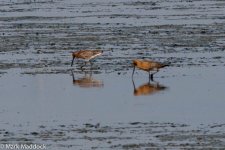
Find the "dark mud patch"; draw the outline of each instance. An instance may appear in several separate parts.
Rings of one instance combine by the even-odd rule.
[[[66,73],[70,64],[72,51],[82,49],[100,49],[104,51],[104,55],[96,60],[96,65],[101,68],[102,73],[119,72],[126,72],[130,70],[131,60],[136,58],[149,59],[164,62],[169,62],[176,67],[207,66],[223,66],[225,62],[225,58],[220,55],[225,51],[224,43],[225,31],[224,18],[221,16],[225,6],[224,2],[220,1],[200,1],[196,2],[190,1],[174,1],[174,3],[165,1],[145,2],[138,1],[130,2],[119,1],[95,2],[57,1],[25,1],[3,1],[0,7],[4,14],[0,16],[1,27],[0,36],[0,51],[1,57],[0,68],[6,70],[14,68],[22,68],[22,74]],[[13,15],[14,11],[20,13],[20,15]],[[155,13],[156,10],[162,12],[162,14]],[[93,6],[97,11],[92,11]],[[59,13],[51,13],[49,12],[61,12]],[[37,12],[42,12],[39,16]],[[62,67],[59,69],[54,69],[57,67]],[[180,10],[184,10],[183,14]]]

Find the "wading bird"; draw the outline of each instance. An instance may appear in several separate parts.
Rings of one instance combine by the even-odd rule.
[[[141,60],[135,59],[134,61],[133,59],[133,64],[134,68],[133,69],[132,77],[133,79],[134,70],[135,72],[135,67],[136,67],[142,70],[149,72],[149,79],[150,77],[152,81],[153,79],[153,75],[157,73],[161,67],[162,68],[168,66],[168,64],[162,64],[162,63],[149,60]],[[157,71],[155,72],[151,74],[151,71]]]
[[[104,52],[100,50],[78,50],[80,51],[73,52],[72,55],[73,58],[72,59],[71,66],[73,66],[74,59],[76,58],[85,60],[85,64],[82,66],[80,67],[83,68],[86,64],[88,62],[92,65],[91,61],[89,61],[97,57],[98,56],[99,56]]]

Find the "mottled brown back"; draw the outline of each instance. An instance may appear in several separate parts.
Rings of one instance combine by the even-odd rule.
[[[98,55],[101,55],[102,53],[102,51],[98,50],[81,50],[77,52],[74,52],[74,56],[77,58],[86,59],[90,59]]]

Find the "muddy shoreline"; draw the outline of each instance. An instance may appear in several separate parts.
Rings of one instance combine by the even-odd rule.
[[[28,144],[45,144],[48,149],[60,148],[61,149],[75,149],[81,149],[142,149],[203,149],[222,149],[225,145],[224,140],[225,136],[224,129],[224,124],[201,125],[197,127],[193,127],[185,124],[169,123],[143,122],[117,123],[119,124],[104,125],[99,123],[93,124],[89,123],[81,124],[82,125],[75,124],[63,125],[65,124],[55,125],[58,123],[54,122],[54,127],[42,125],[39,126],[37,130],[33,131],[27,131],[23,129],[23,124],[16,128],[21,129],[15,133],[7,130],[1,130],[1,144],[13,143]],[[87,143],[84,145],[81,143]],[[29,128],[29,125],[26,127]]]
[[[18,68],[31,69],[32,74],[57,72],[62,73],[67,72],[71,57],[71,52],[75,50],[84,49],[100,49],[104,51],[104,56],[95,63],[104,71],[110,72],[120,70],[125,71],[129,70],[131,60],[135,58],[145,58],[165,62],[169,62],[175,66],[179,67],[204,66],[224,66],[225,58],[221,55],[225,49],[223,40],[225,36],[224,19],[222,13],[224,3],[220,1],[206,1],[205,5],[202,1],[193,2],[187,1],[177,3],[160,1],[152,2],[138,2],[140,1],[128,2],[124,0],[116,2],[107,1],[103,3],[97,2],[78,3],[67,1],[26,2],[12,1],[11,3],[2,2],[1,8],[3,12],[0,17],[1,27],[0,37],[1,67],[3,69]],[[46,16],[42,16],[49,11],[53,11]],[[34,68],[38,68],[40,71],[36,72]],[[162,10],[163,14],[156,14]],[[56,67],[62,67],[57,71]],[[202,23],[197,21],[202,19]],[[17,8],[21,8],[20,12]]]

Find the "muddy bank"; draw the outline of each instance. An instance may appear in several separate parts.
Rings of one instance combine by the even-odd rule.
[[[125,0],[115,1],[95,1],[77,2],[68,0],[60,1],[56,0],[48,1],[22,1],[2,1],[0,6],[2,13],[0,16],[1,27],[0,36],[0,54],[1,52],[0,68],[6,70],[13,68],[23,68],[22,72],[35,74],[42,73],[67,73],[71,59],[71,52],[75,50],[84,49],[103,49],[104,55],[95,62],[102,72],[126,71],[130,69],[130,63],[133,58],[145,58],[165,62],[169,62],[177,67],[206,66],[223,66],[225,61],[225,57],[221,55],[225,49],[224,44],[225,30],[223,13],[225,5],[223,1],[212,0],[204,1],[161,1],[147,2],[135,1],[129,2]]]
[[[99,123],[91,124],[93,123],[76,124],[72,124],[66,125],[62,124],[58,125],[54,125],[54,127],[43,125],[38,126],[36,131],[28,131],[23,129],[23,125],[20,125],[19,130],[16,132],[5,130],[1,130],[0,135],[1,137],[0,144],[9,143],[34,144],[45,144],[48,149],[60,148],[61,149],[122,149],[197,149],[202,148],[207,149],[218,148],[224,148],[225,144],[224,139],[225,139],[224,124],[201,125],[197,127],[194,127],[190,125],[173,123],[140,122],[131,122],[129,123],[121,123],[106,125]]]

